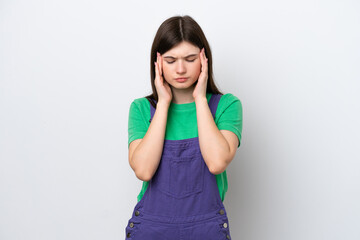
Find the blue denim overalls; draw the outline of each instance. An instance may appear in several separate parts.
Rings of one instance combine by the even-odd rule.
[[[126,228],[126,239],[141,240],[226,240],[231,239],[228,220],[225,208],[221,200],[215,176],[208,169],[201,154],[198,137],[179,140],[164,140],[164,144],[162,156],[157,170],[150,181],[148,186],[142,198],[136,205]],[[221,95],[220,94],[212,94],[208,104],[214,118]],[[156,109],[150,104],[151,112],[150,122],[152,119]]]

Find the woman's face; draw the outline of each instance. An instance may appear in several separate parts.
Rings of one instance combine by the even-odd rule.
[[[163,54],[162,53],[163,63],[163,75],[165,79],[172,87],[180,89],[184,89],[190,87],[197,81],[201,71],[200,50],[197,46],[185,41],[183,41],[174,47]],[[186,78],[184,79],[177,79],[178,78]]]

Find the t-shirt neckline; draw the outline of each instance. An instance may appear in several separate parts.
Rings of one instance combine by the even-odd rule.
[[[180,110],[180,111],[183,110],[192,110],[196,108],[195,100],[194,102],[179,104],[178,104],[171,102],[169,108],[169,109],[177,111]],[[211,97],[212,93],[206,93],[207,102],[209,102],[209,101]]]

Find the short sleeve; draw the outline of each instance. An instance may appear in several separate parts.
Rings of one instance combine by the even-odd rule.
[[[129,109],[128,124],[128,148],[132,141],[138,139],[142,139],[145,135],[147,131],[149,126],[150,112],[150,104],[146,98],[141,98],[139,99],[135,99],[131,104]]]
[[[239,98],[230,93],[223,95],[220,99],[216,113],[215,117],[215,121],[219,130],[227,130],[231,131],[237,135],[239,141],[238,148],[241,142],[242,124],[242,104]]]

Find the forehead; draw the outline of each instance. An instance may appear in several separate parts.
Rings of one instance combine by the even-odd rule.
[[[195,54],[200,52],[200,49],[196,46],[188,42],[183,41],[169,50],[162,55],[166,56],[179,57],[184,57],[190,54]]]

